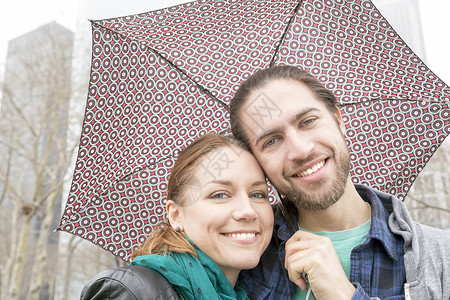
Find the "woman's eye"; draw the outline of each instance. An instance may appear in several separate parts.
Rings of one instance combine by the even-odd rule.
[[[267,198],[267,194],[263,192],[257,192],[250,194],[250,198],[254,198],[265,199]]]
[[[216,199],[221,199],[229,197],[227,196],[229,195],[225,192],[214,192],[216,193],[212,193],[209,198]]]

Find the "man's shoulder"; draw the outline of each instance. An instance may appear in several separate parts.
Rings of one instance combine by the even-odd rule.
[[[445,230],[418,223],[416,221],[416,226],[417,230],[421,232],[421,234],[423,242],[430,243],[434,246],[445,247],[445,248],[450,254],[450,231]]]
[[[428,291],[434,291],[439,299],[449,299],[450,275],[450,261],[448,258],[450,255],[450,232],[448,231],[417,223],[416,224],[417,241],[412,244],[414,250],[414,244],[416,247],[416,251],[411,251],[411,255],[409,257],[409,261],[415,263],[411,264],[413,267],[412,271],[418,282],[425,282]]]

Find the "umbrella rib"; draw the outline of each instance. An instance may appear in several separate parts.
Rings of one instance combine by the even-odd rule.
[[[274,66],[275,62],[275,57],[277,54],[284,40],[291,25],[294,20],[295,16],[301,5],[303,1],[304,0],[300,0],[297,4],[287,25],[285,30],[282,35],[280,39],[280,41],[276,47],[273,55],[271,60],[269,64],[270,67]]]
[[[357,104],[370,103],[385,101],[400,101],[419,102],[425,102],[439,104],[449,105],[450,103],[449,101],[444,101],[428,99],[416,100],[411,99],[395,98],[373,98],[369,100],[355,102],[339,103],[338,106],[341,107],[349,106]]]
[[[224,106],[224,107],[229,113],[229,108],[227,104],[220,100],[216,97],[208,90],[204,87],[192,79],[186,72],[182,70],[172,62],[157,51],[149,46],[145,45],[149,51],[150,51],[168,63],[172,68],[176,70],[181,74],[182,74],[191,82],[195,85],[196,85],[198,89],[211,98],[216,102]],[[141,44],[139,40],[132,39],[131,37],[127,36],[122,33],[98,23],[97,24],[95,20],[90,20],[91,22],[92,23],[98,26],[115,33],[122,36],[122,37],[131,39],[136,42],[140,44]]]
[[[117,184],[126,180],[131,176],[145,170],[150,168],[150,167],[160,163],[163,161],[171,159],[173,159],[173,156],[167,156],[147,166],[134,171],[128,174],[127,174],[115,182],[112,186],[117,185]],[[227,128],[217,133],[223,135],[224,135],[228,132],[230,132],[230,128]],[[109,189],[106,189],[106,190],[100,193],[99,196],[103,196],[107,194],[109,191]]]

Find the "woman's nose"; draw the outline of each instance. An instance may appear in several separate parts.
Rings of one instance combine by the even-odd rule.
[[[253,220],[257,217],[257,213],[250,197],[247,194],[243,195],[243,194],[239,196],[240,200],[236,201],[234,210],[233,214],[233,218],[236,220],[244,220],[248,221]]]

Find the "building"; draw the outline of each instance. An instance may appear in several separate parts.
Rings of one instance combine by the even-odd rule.
[[[423,34],[418,0],[372,0],[373,3],[410,48],[412,48],[417,55],[426,63],[426,51]]]

